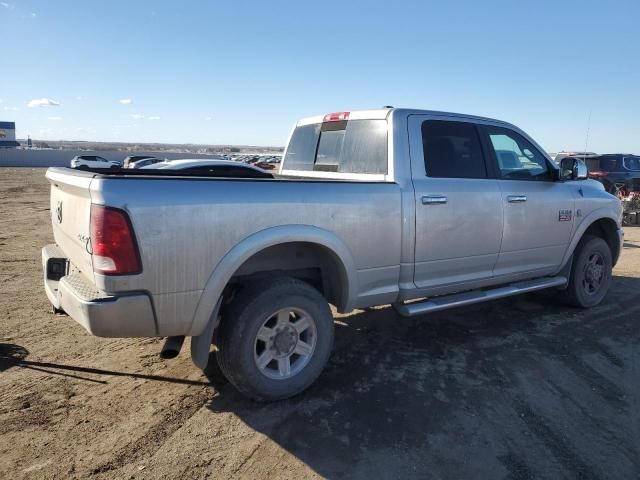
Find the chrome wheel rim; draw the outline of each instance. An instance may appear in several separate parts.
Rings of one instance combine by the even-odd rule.
[[[286,307],[275,312],[267,318],[257,332],[254,342],[254,360],[257,367],[262,374],[271,379],[280,380],[291,378],[300,372],[308,363],[312,357],[316,347],[317,333],[315,322],[312,316],[302,309],[291,307]]]
[[[605,273],[604,258],[598,252],[594,252],[589,257],[583,269],[583,276],[582,283],[584,291],[588,294],[592,295],[598,292],[603,284],[605,279]]]

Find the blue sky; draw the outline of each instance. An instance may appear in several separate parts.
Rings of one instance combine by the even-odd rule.
[[[293,121],[301,117],[335,111],[391,105],[469,113],[511,121],[527,131],[548,151],[584,148],[590,115],[589,149],[601,152],[622,151],[640,153],[640,0],[587,1],[361,1],[235,1],[220,2],[172,1],[113,1],[105,2],[0,0],[0,120],[16,120],[18,137],[120,141],[283,145]],[[43,98],[60,104],[46,106]]]

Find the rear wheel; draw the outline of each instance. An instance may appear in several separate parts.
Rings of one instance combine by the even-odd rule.
[[[314,382],[328,361],[333,345],[333,317],[325,299],[316,289],[301,281],[291,278],[282,278],[267,283],[261,282],[244,287],[224,313],[218,336],[218,351],[217,356],[222,372],[241,393],[256,400],[276,400],[290,397],[301,392]]]
[[[607,293],[611,282],[612,274],[612,257],[610,248],[604,239],[590,235],[585,235],[577,246],[567,289],[562,292],[562,297],[565,302],[571,305],[584,308],[596,306],[603,300]]]

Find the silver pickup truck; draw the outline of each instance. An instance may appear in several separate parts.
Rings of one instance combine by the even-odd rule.
[[[333,340],[333,319],[329,303],[340,312],[390,303],[401,315],[411,316],[551,287],[568,303],[582,308],[597,305],[606,295],[622,244],[621,203],[588,177],[583,161],[570,158],[558,168],[541,147],[517,127],[501,121],[467,115],[394,108],[372,110],[334,113],[300,120],[293,129],[278,174],[263,176],[232,169],[213,173],[154,170],[81,171],[63,168],[49,168],[54,243],[42,249],[45,290],[55,309],[63,310],[92,334],[105,337],[168,337],[163,353],[177,356],[185,336],[190,336],[192,361],[204,369],[213,343],[222,372],[244,395],[263,400],[286,398],[302,391],[318,377],[330,356]]]

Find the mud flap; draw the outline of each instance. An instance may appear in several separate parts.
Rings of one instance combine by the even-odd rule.
[[[191,337],[191,354],[192,362],[199,368],[203,370],[207,367],[214,330],[217,326],[219,322],[219,312],[222,301],[222,297],[221,295],[204,330],[200,335]]]
[[[568,261],[558,273],[558,275],[564,276],[567,280],[567,282],[564,286],[558,287],[557,286],[557,290],[566,290],[568,286],[571,279],[571,272],[574,256],[574,254],[572,254]]]

